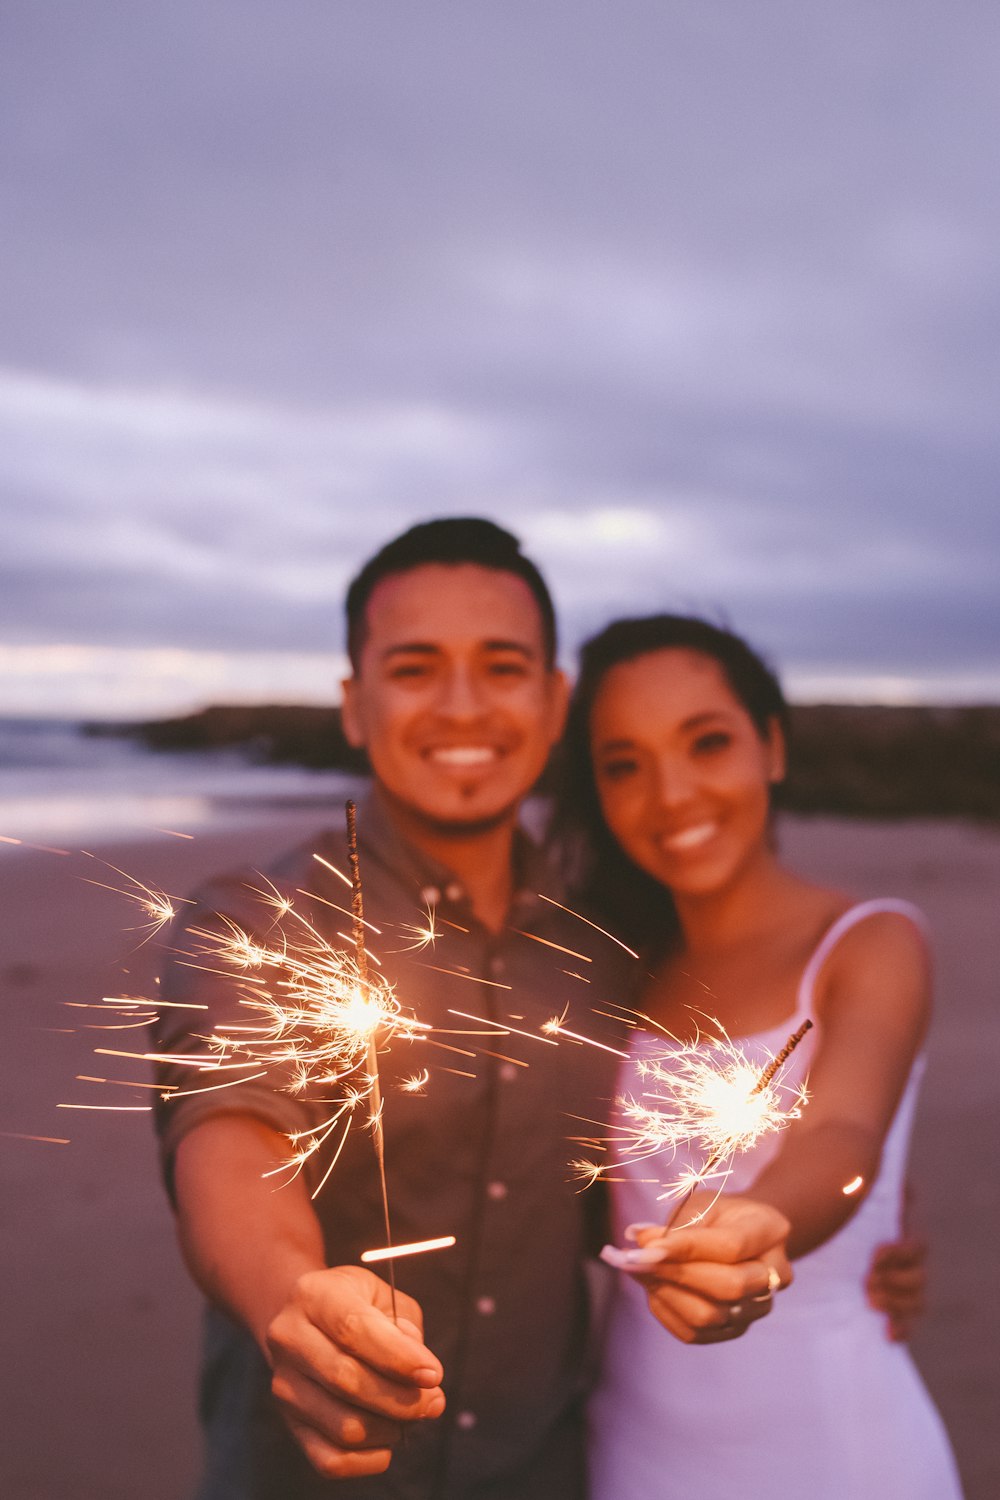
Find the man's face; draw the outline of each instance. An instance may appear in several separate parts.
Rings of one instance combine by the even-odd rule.
[[[520,802],[539,775],[563,725],[568,687],[562,674],[546,666],[541,614],[528,585],[516,575],[472,564],[426,564],[382,580],[373,591],[366,610],[367,635],[356,675],[344,683],[343,726],[350,743],[366,747],[377,782],[414,825],[438,832],[470,832],[514,819]]]

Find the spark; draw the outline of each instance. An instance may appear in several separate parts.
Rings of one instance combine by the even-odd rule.
[[[495,1035],[514,1034],[551,1045],[558,1045],[553,1038],[542,1036],[537,1033],[511,1026],[504,1022],[494,1021],[455,1009],[449,1009],[448,1013],[459,1018],[477,1022],[489,1028],[485,1035]]]
[[[402,1082],[401,1087],[405,1092],[412,1093],[417,1093],[421,1091],[429,1081],[430,1077],[429,1070],[425,1068],[420,1072],[410,1076]]]
[[[454,1246],[456,1242],[455,1235],[448,1235],[427,1240],[363,1251],[359,1259],[365,1264],[369,1264]]]
[[[88,883],[122,896],[136,904],[149,920],[134,930],[146,930],[145,943],[173,921],[177,915],[175,900],[159,890],[146,884],[134,876],[107,861],[100,860],[101,863],[128,882],[127,886],[123,888],[87,878]]]
[[[434,945],[439,935],[435,909],[428,904],[423,911],[424,921],[420,924],[401,924],[401,933],[410,939],[402,949],[392,951],[421,951]]]
[[[577,1042],[597,1048],[608,1052],[623,1059],[627,1059],[628,1053],[595,1040],[566,1027],[563,1023],[566,1011],[562,1017],[554,1017],[543,1024],[542,1031],[549,1037],[565,1036]]]
[[[639,954],[610,932],[571,908],[540,892],[539,899],[562,910],[573,917],[591,927],[627,953],[635,959],[639,960]]]
[[[147,1105],[112,1105],[77,1103],[57,1103],[56,1108],[92,1111],[125,1112],[149,1112],[153,1106]]]
[[[70,1138],[60,1138],[3,1130],[0,1135],[6,1138],[22,1140],[34,1142],[56,1144],[71,1144]],[[1,840],[7,842],[14,842],[11,840]]]
[[[855,1178],[843,1186],[842,1193],[846,1196],[851,1196],[858,1192],[864,1184],[864,1177],[858,1174]]]
[[[519,935],[572,957],[591,964],[594,960],[589,956],[565,946],[521,929],[511,929]]]
[[[0,835],[0,843],[26,848],[34,851],[69,857],[73,851],[40,844],[32,843],[17,837],[12,836]]]

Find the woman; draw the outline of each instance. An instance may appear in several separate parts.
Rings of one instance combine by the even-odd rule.
[[[593,1499],[762,1500],[782,1490],[819,1500],[954,1500],[961,1491],[943,1428],[904,1346],[888,1342],[861,1289],[874,1245],[896,1234],[907,1144],[929,1011],[929,969],[920,915],[893,899],[862,903],[798,878],[779,863],[771,832],[771,793],[784,777],[788,714],[777,681],[757,656],[733,634],[687,616],[618,621],[586,645],[569,728],[569,790],[560,823],[577,825],[586,895],[599,920],[643,952],[649,977],[637,1007],[651,1025],[637,1034],[620,1079],[619,1095],[642,1097],[644,1061],[663,1050],[664,1032],[692,1044],[707,1030],[707,1013],[762,1066],[807,1017],[814,1025],[790,1061],[787,1078],[809,1078],[809,1102],[799,1120],[737,1160],[722,1189],[769,1201],[788,1216],[797,1277],[772,1314],[741,1339],[691,1351],[665,1336],[648,1313],[643,1288],[625,1275],[616,1287],[600,1384],[591,1406]],[[615,1239],[637,1239],[653,1253],[669,1208],[648,1158],[614,1171]],[[678,1212],[685,1221],[719,1189],[703,1186]],[[672,1180],[687,1163],[674,1159],[660,1173]]]

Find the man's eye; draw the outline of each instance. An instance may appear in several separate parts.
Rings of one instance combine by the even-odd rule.
[[[719,730],[704,733],[695,739],[693,748],[699,753],[710,754],[728,748],[732,742],[732,736],[726,731]]]
[[[390,680],[416,679],[428,675],[429,667],[424,663],[398,663],[391,668],[389,674]]]
[[[491,676],[512,676],[521,677],[526,674],[526,667],[524,663],[518,660],[500,660],[490,663],[489,670]]]

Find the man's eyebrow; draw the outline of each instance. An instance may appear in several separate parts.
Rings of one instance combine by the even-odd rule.
[[[537,649],[522,641],[500,638],[484,640],[481,644],[483,650],[493,653],[515,653],[529,660],[537,659],[539,653]],[[386,648],[382,654],[382,659],[387,660],[396,655],[415,655],[428,657],[440,654],[442,649],[438,644],[422,641],[396,643]]]
[[[535,659],[539,653],[534,647],[520,640],[496,639],[489,639],[483,642],[484,649],[497,652],[501,651],[518,653],[528,659]]]
[[[440,648],[434,644],[420,641],[404,642],[387,647],[382,654],[383,660],[399,654],[429,656],[439,654]]]

